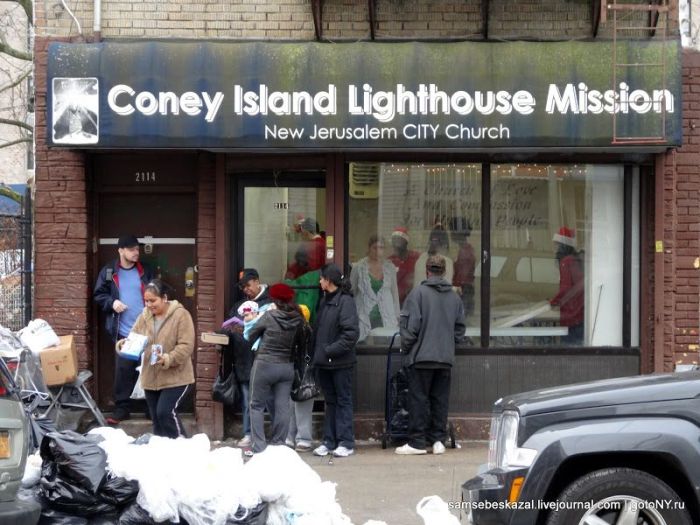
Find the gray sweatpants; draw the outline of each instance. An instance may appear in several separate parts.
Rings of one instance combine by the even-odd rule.
[[[311,445],[312,441],[312,416],[314,400],[313,398],[306,401],[297,402],[290,399],[291,418],[290,419],[289,432],[287,436],[287,442],[298,444],[301,443]]]
[[[254,452],[262,452],[267,446],[264,428],[264,412],[266,406],[274,406],[271,431],[272,430],[269,444],[276,445],[284,445],[289,428],[290,414],[290,395],[294,372],[292,363],[274,363],[266,362],[256,358],[251,371],[250,388],[250,411],[251,433]]]

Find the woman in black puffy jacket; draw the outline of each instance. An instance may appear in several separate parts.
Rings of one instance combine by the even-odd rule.
[[[356,361],[355,346],[359,337],[359,323],[355,303],[349,290],[349,286],[337,265],[329,264],[321,269],[320,285],[325,294],[320,303],[314,326],[314,365],[318,368],[319,379],[325,402],[323,443],[312,452],[318,456],[325,456],[332,452],[335,457],[346,457],[354,453],[353,411],[352,390],[353,371]]]

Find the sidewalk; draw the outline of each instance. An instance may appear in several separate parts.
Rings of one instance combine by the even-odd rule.
[[[460,442],[461,448],[447,450],[444,455],[402,456],[395,454],[393,447],[382,450],[379,444],[358,445],[354,456],[347,458],[321,458],[305,453],[300,455],[324,480],[337,483],[337,499],[345,514],[349,516],[355,525],[362,525],[370,519],[384,521],[389,525],[423,525],[423,520],[415,513],[415,506],[425,496],[437,495],[447,502],[461,500],[460,485],[476,474],[478,466],[487,461],[488,442]]]

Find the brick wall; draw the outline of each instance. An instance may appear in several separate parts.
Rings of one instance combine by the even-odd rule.
[[[221,279],[217,279],[216,270],[216,211],[215,158],[213,154],[201,153],[198,161],[197,246],[197,284],[196,327],[198,334],[207,331],[211,331],[218,327],[216,316],[215,291],[217,287],[222,285]],[[214,346],[199,343],[196,352],[196,385],[195,404],[198,429],[217,439],[222,436],[223,429],[221,405],[213,402],[211,397],[212,385],[217,373],[218,356]]]
[[[91,221],[86,186],[84,153],[55,149],[49,150],[46,145],[46,71],[48,41],[37,38],[35,43],[36,115],[35,135],[36,149],[36,196],[34,212],[35,236],[35,261],[34,316],[46,319],[59,335],[73,333],[77,343],[80,366],[84,368],[92,368],[91,343],[89,329],[89,320],[92,289],[88,227]]]
[[[699,276],[700,236],[700,131],[700,52],[688,50],[683,52],[683,146],[675,152],[668,155],[664,173],[665,231],[664,243],[666,251],[665,264],[665,288],[669,293],[665,293],[665,331],[664,360],[666,369],[671,370],[674,364],[680,362],[698,362],[698,330],[700,326]]]
[[[260,0],[254,1],[184,0],[127,0],[117,1],[107,0],[102,3],[101,23],[102,37],[109,38],[205,38],[313,39],[315,35],[311,0]],[[483,24],[481,0],[376,0],[376,38],[480,38]],[[489,37],[507,38],[563,39],[589,37],[592,33],[592,12],[590,0],[491,0],[489,15]],[[60,3],[36,2],[36,35],[50,37],[80,36],[92,38],[93,18],[93,0],[76,0],[69,5],[82,30]],[[326,39],[367,39],[370,35],[368,3],[354,0],[324,0],[321,31]],[[612,23],[600,25],[600,36],[610,36]],[[636,14],[645,25],[647,14]],[[670,26],[677,29],[678,21],[672,17]]]

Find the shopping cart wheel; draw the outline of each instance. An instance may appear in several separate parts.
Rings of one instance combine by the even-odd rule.
[[[456,434],[455,430],[454,425],[450,422],[448,426],[448,430],[450,441],[450,445],[452,449],[456,449]]]

